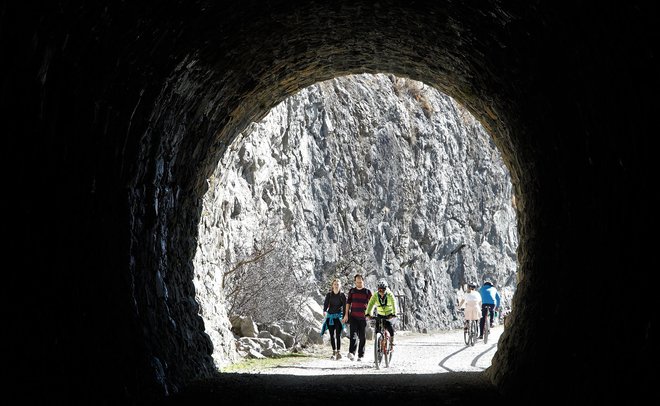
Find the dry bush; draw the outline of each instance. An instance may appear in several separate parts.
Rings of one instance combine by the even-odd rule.
[[[223,286],[229,314],[250,315],[257,323],[271,323],[279,321],[294,321],[297,330],[296,339],[309,327],[313,326],[313,321],[305,319],[299,312],[307,298],[318,290],[315,282],[300,275],[301,265],[291,247],[283,243],[280,229],[269,233],[259,240],[255,241],[253,250],[234,262],[224,274]]]

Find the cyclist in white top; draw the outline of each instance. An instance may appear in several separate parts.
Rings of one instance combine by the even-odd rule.
[[[463,308],[464,303],[465,312],[464,310],[465,318],[465,323],[464,330],[467,331],[468,325],[468,321],[475,320],[480,320],[482,311],[481,312],[482,302],[480,293],[476,291],[477,283],[470,282],[468,284],[467,293],[463,297],[459,303],[459,308]]]

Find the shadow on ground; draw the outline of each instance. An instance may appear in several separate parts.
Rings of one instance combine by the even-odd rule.
[[[463,405],[473,402],[483,403],[487,399],[489,404],[500,404],[504,401],[483,372],[464,372],[462,373],[376,375],[339,375],[317,376],[271,375],[225,373],[219,378],[190,385],[185,390],[162,403],[162,405],[221,404],[235,402],[242,404],[301,404],[313,404],[308,402],[326,402],[331,399],[362,399],[361,403],[377,399],[383,396],[393,405],[419,405],[433,400],[432,404]]]

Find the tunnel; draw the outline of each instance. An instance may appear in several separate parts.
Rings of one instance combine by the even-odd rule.
[[[476,1],[244,1],[230,3],[204,1],[3,3],[0,14],[4,156],[8,218],[4,295],[6,396],[18,403],[48,399],[48,403],[121,404],[157,404],[186,392],[192,382],[211,382],[218,376],[195,298],[192,262],[206,181],[236,135],[287,97],[316,82],[348,74],[387,73],[418,80],[443,92],[464,105],[488,129],[512,176],[518,219],[518,286],[513,301],[514,311],[491,365],[480,378],[510,404],[538,399],[595,403],[621,396],[633,402],[652,392],[651,352],[658,335],[651,296],[654,216],[652,134],[657,132],[657,7],[642,1],[622,4]],[[445,389],[456,399],[469,399],[473,388],[459,380]],[[206,390],[229,396],[247,384],[223,382]],[[283,390],[279,398],[301,400],[306,394]],[[443,390],[428,391],[429,400],[442,400]]]

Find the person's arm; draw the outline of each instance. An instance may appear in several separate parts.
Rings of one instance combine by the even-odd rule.
[[[368,317],[370,317],[374,306],[375,302],[376,295],[371,295],[370,299],[369,300],[365,314]]]
[[[465,298],[462,298],[459,303],[458,306],[459,308],[463,308],[462,307],[465,301]]]
[[[392,315],[395,316],[396,316],[396,301],[394,296],[393,293],[390,292],[390,296],[392,301]]]
[[[346,312],[345,312],[347,301],[346,295],[342,292],[340,298],[341,296],[341,305],[340,312],[341,310],[343,314],[341,315],[344,317],[346,316]]]
[[[323,307],[323,311],[324,315],[326,314],[328,309],[329,303],[329,298],[330,296],[328,292],[325,297]]]
[[[500,293],[496,292],[496,304],[495,306],[496,310],[499,309],[500,305],[500,299],[501,299],[499,294]]]

